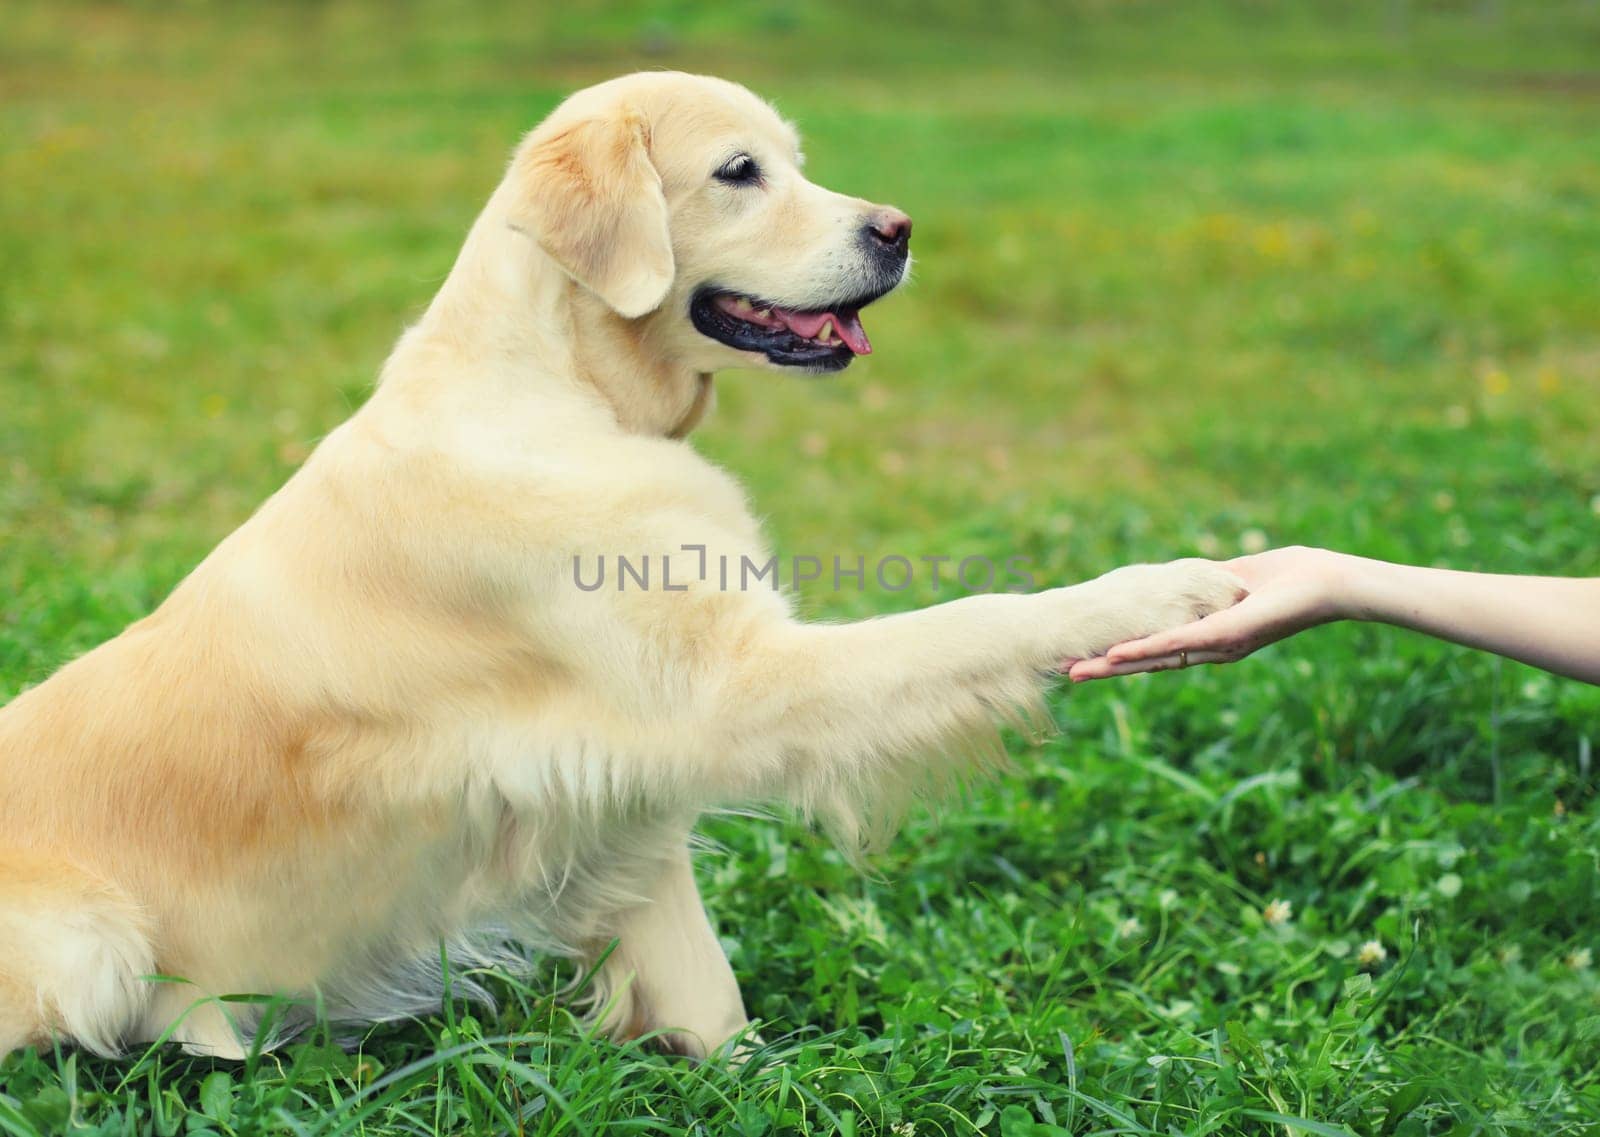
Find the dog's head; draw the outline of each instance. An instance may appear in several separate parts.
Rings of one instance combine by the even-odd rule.
[[[797,135],[770,106],[736,83],[664,71],[631,75],[574,94],[528,137],[512,163],[512,222],[619,321],[639,321],[657,349],[698,372],[753,365],[814,372],[837,371],[871,350],[858,311],[897,286],[908,273],[911,220],[898,210],[829,191],[803,177]]]

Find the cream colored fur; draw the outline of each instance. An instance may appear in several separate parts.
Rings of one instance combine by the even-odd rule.
[[[713,280],[790,305],[819,307],[860,290],[859,227],[886,210],[806,182],[791,129],[754,95],[723,81],[665,73],[627,77],[575,94],[522,143],[427,314],[399,340],[371,400],[152,614],[0,709],[0,1051],[57,1037],[102,1052],[169,1032],[196,1051],[235,1056],[251,1028],[213,997],[248,991],[321,998],[331,1013],[362,1020],[411,1013],[437,1000],[438,947],[492,927],[531,947],[593,959],[618,939],[601,976],[617,1035],[667,1028],[682,1051],[705,1055],[745,1027],[740,994],[699,901],[686,850],[696,816],[719,805],[773,801],[816,814],[852,843],[912,793],[992,749],[995,716],[1031,704],[1054,666],[1230,603],[1237,582],[1202,564],[1124,569],[1086,584],[1029,595],[979,595],[914,613],[834,626],[797,621],[785,596],[763,587],[580,591],[572,558],[679,554],[685,544],[764,563],[767,549],[739,484],[679,439],[709,407],[712,371],[765,364],[697,333],[685,315],[695,288]],[[729,188],[710,175],[733,150],[759,158],[764,186]]]

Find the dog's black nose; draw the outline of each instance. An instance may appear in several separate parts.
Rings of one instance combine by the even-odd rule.
[[[908,255],[908,247],[912,226],[912,219],[902,211],[884,206],[870,216],[865,227],[865,235],[870,243],[887,252],[903,258]]]

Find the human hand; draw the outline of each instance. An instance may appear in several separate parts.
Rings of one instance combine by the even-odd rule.
[[[1075,682],[1145,672],[1180,668],[1196,663],[1229,663],[1306,628],[1344,617],[1350,570],[1355,558],[1316,548],[1289,547],[1229,560],[1222,564],[1244,582],[1249,594],[1236,605],[1177,628],[1114,646],[1105,656],[1072,662],[1067,675]]]

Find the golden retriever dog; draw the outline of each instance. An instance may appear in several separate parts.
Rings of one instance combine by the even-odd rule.
[[[782,589],[727,586],[708,565],[770,558],[741,486],[682,440],[710,407],[713,372],[733,368],[802,373],[836,372],[870,349],[858,312],[905,278],[912,221],[898,210],[827,190],[805,179],[795,131],[758,97],[725,80],[647,72],[573,94],[521,143],[430,307],[399,340],[369,401],[151,614],[0,709],[0,1051],[58,1040],[101,1053],[168,1036],[200,1054],[241,1056],[260,1023],[229,993],[271,993],[355,1023],[416,1014],[439,1002],[441,943],[453,961],[481,960],[489,942],[596,963],[602,1026],[619,1039],[657,1030],[679,1052],[709,1055],[747,1027],[741,996],[698,895],[688,850],[697,815],[716,807],[772,802],[816,818],[850,846],[892,820],[904,800],[995,751],[995,718],[1032,705],[1057,666],[1232,603],[1238,581],[1205,563],[1129,567],[1073,588],[967,596],[923,610],[853,623],[801,622]],[[655,580],[583,581],[602,557],[658,565]]]

